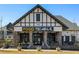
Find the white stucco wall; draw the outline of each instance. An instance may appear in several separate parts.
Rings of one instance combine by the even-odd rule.
[[[30,13],[30,22],[33,22],[33,13]]]
[[[62,31],[62,27],[54,27],[54,31]]]
[[[26,18],[26,22],[29,22],[29,15],[27,15]]]
[[[14,26],[20,26],[20,23],[18,23]]]
[[[43,22],[46,22],[46,13],[43,13]]]

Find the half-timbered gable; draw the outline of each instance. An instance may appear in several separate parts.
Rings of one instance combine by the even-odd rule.
[[[46,30],[50,29],[48,30],[58,31],[62,31],[63,27],[67,27],[56,18],[54,17],[56,16],[52,16],[49,12],[39,5],[36,5],[35,7],[28,12],[14,23],[14,30],[16,30],[18,26],[18,30],[20,28],[27,27],[25,28],[30,27],[43,28],[41,30],[44,28],[46,28]]]

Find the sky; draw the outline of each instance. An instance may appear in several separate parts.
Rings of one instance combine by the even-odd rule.
[[[27,12],[37,4],[0,4],[0,21],[2,18],[2,26],[4,26],[8,24],[10,22],[14,23],[12,22],[14,22],[24,14]],[[51,13],[51,14],[56,15],[60,15],[64,17],[74,23],[77,23],[79,25],[78,21],[79,23],[79,5],[77,4],[41,4],[42,8],[43,7]]]

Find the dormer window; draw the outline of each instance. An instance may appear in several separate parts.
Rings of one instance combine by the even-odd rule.
[[[36,14],[36,21],[40,21],[40,14]]]

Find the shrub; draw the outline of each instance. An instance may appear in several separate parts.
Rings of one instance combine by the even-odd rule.
[[[3,43],[3,47],[8,48],[9,48],[10,44],[11,46],[12,40],[13,39],[5,39]]]
[[[0,48],[4,47],[3,46],[4,41],[2,40],[0,40]]]
[[[19,43],[17,47],[18,51],[22,51],[20,50],[22,49],[20,44],[22,43]]]
[[[79,42],[76,42],[75,45],[75,47],[79,48]]]

